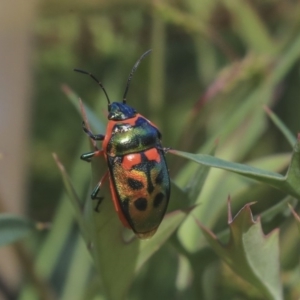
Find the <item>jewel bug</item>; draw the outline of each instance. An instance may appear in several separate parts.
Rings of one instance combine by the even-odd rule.
[[[132,229],[139,239],[147,239],[154,235],[165,214],[170,196],[170,180],[165,155],[168,149],[162,147],[161,140],[162,136],[157,126],[138,113],[126,103],[126,99],[130,83],[134,73],[140,63],[152,50],[147,50],[138,60],[133,67],[129,75],[122,102],[111,102],[105,89],[101,82],[92,74],[86,71],[78,69],[73,70],[88,75],[97,82],[103,91],[108,103],[108,122],[105,135],[101,134],[93,134],[86,126],[84,122],[82,124],[84,132],[92,139],[96,141],[102,141],[102,149],[86,153],[81,156],[81,159],[88,162],[94,157],[103,155],[108,165],[108,169],[92,192],[91,199],[99,199],[95,209],[97,212],[102,199],[97,196],[100,190],[102,184],[107,177],[109,178],[110,189],[115,209],[121,221],[125,227]]]

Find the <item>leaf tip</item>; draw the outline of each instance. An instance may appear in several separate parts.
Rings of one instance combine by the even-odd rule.
[[[59,169],[63,172],[65,172],[65,169],[63,165],[60,161],[56,153],[52,153],[52,155]]]
[[[63,92],[64,93],[68,96],[69,95],[72,93],[71,89],[67,84],[63,84],[62,83],[61,88]]]
[[[231,204],[231,200],[230,195],[228,195],[227,202],[227,207],[228,219],[228,223],[229,225],[232,221],[232,217]]]
[[[266,105],[264,105],[263,108],[268,115],[270,115],[272,112],[270,108]]]
[[[300,222],[300,217],[299,216],[295,211],[293,207],[289,202],[288,205],[293,215],[298,222]]]
[[[217,236],[215,235],[213,231],[212,231],[203,225],[198,219],[194,217],[194,219],[197,225],[198,225],[202,232],[204,232],[209,235],[212,239],[217,240],[218,240]]]

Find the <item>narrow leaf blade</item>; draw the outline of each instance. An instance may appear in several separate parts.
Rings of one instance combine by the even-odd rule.
[[[293,215],[295,220],[296,220],[296,223],[299,231],[300,233],[300,217],[295,211],[293,207],[289,204],[288,205]]]
[[[230,162],[210,155],[204,154],[194,154],[180,151],[176,150],[170,150],[169,152],[176,155],[189,159],[201,164],[208,166],[222,169],[246,176],[252,179],[263,181],[275,184],[279,181],[283,181],[285,177],[280,174],[274,172],[263,170],[253,167],[245,165],[238,163]]]
[[[293,147],[296,142],[295,136],[294,135],[280,119],[269,107],[265,106],[264,107],[265,111],[273,122],[282,133],[291,146]]]
[[[3,214],[1,215],[0,216],[0,246],[3,246],[17,241],[23,238],[32,232],[36,229],[36,224],[30,220],[26,218],[14,215],[8,214]]]

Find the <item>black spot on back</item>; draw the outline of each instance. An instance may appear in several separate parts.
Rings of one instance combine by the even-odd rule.
[[[144,186],[142,182],[132,178],[128,178],[127,181],[127,183],[130,187],[131,188],[134,190],[139,190],[143,188]]]
[[[165,196],[164,195],[163,193],[159,193],[155,196],[153,204],[154,208],[156,208],[160,206],[163,201]]]
[[[154,186],[151,180],[151,175],[150,177],[151,171],[157,164],[155,161],[151,160],[149,160],[143,152],[140,153],[141,157],[141,163],[134,166],[133,169],[139,170],[145,174],[147,178],[147,190],[150,195],[154,190]]]
[[[147,208],[147,199],[145,198],[138,198],[138,199],[134,201],[134,204],[137,210],[141,211],[145,211]]]
[[[161,169],[155,180],[155,183],[159,185],[161,185],[163,181],[163,175],[164,177],[163,170]]]

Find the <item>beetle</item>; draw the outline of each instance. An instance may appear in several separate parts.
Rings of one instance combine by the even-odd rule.
[[[157,126],[140,114],[133,108],[126,103],[126,99],[130,83],[134,73],[140,63],[152,50],[147,50],[138,60],[133,67],[129,75],[122,102],[111,102],[105,89],[101,82],[92,74],[86,71],[78,69],[73,70],[88,75],[97,82],[105,94],[108,104],[108,122],[105,135],[101,134],[93,134],[86,126],[84,120],[82,124],[84,132],[92,139],[96,141],[102,141],[102,149],[86,153],[81,156],[82,160],[90,162],[92,158],[103,155],[108,165],[108,169],[92,192],[91,199],[99,199],[95,209],[99,213],[99,206],[103,198],[97,196],[104,181],[109,177],[110,190],[115,209],[118,214],[119,218],[125,227],[132,229],[138,238],[143,239],[147,239],[154,235],[164,216],[167,208],[170,196],[170,181],[168,169],[166,162],[165,155],[169,148],[163,148],[161,142],[162,136]]]

